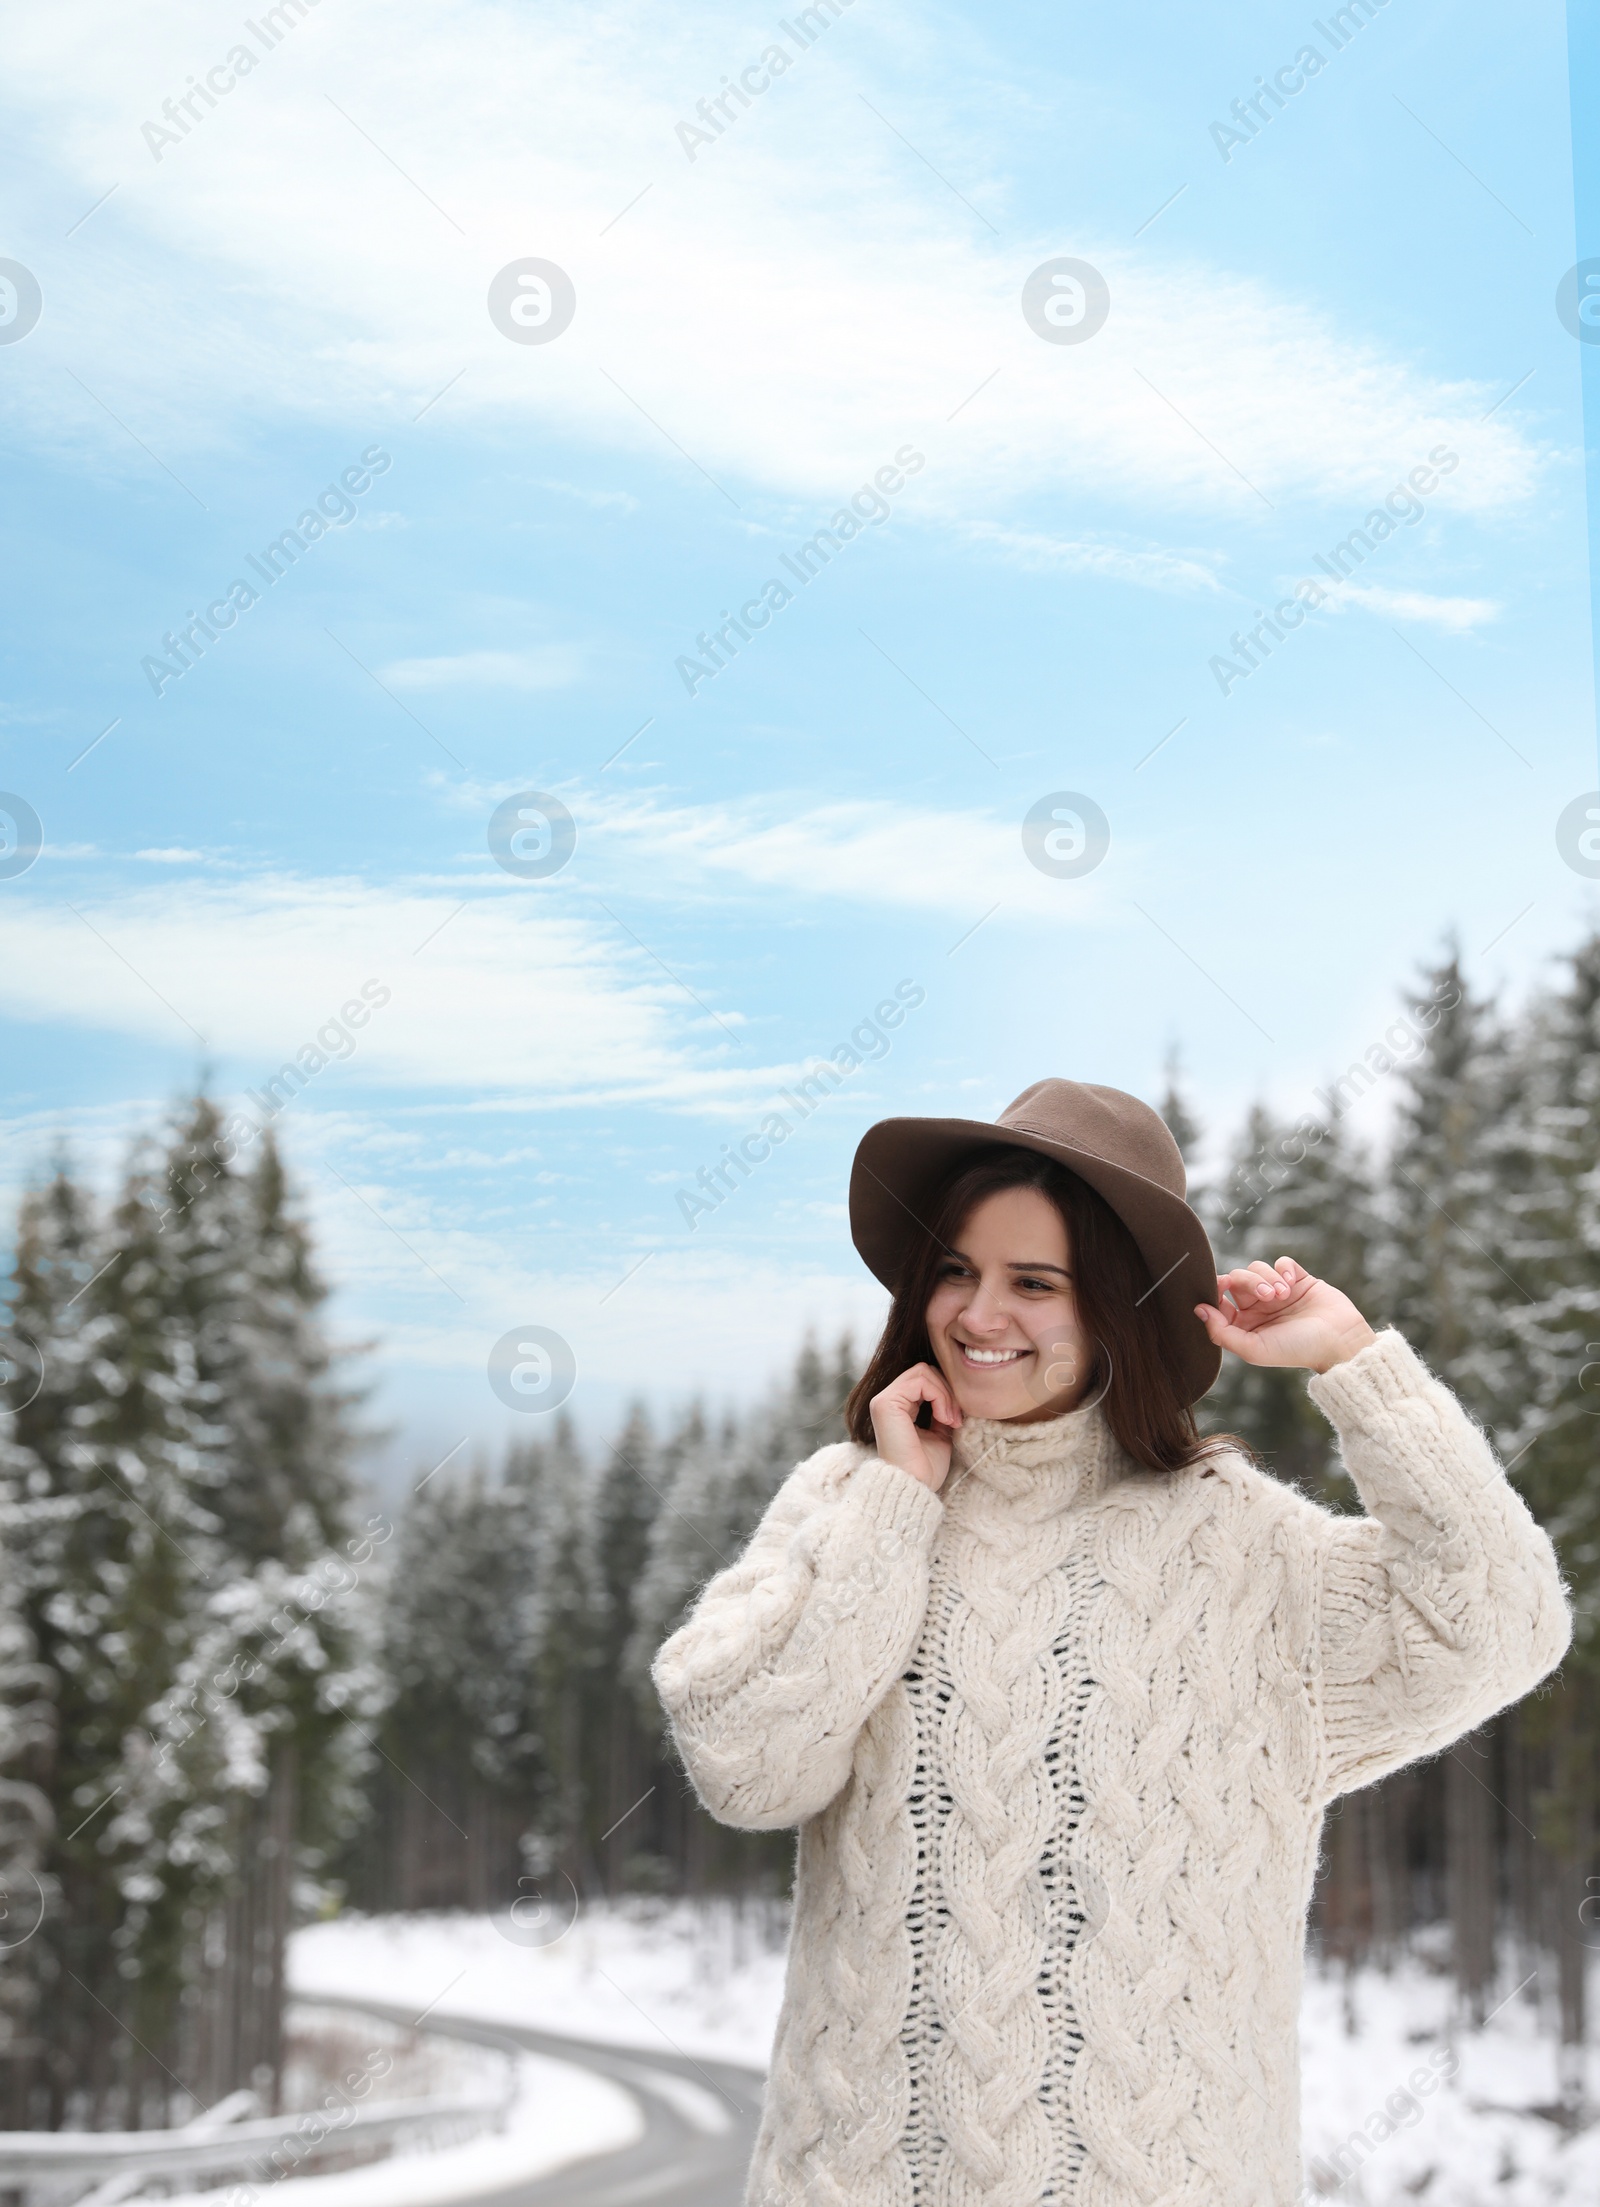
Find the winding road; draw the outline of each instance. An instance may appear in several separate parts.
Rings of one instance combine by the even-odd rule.
[[[588,2159],[539,2179],[474,2196],[460,2207],[654,2207],[739,2207],[760,2113],[763,2076],[759,2071],[716,2061],[608,2045],[521,2026],[436,2013],[428,2016],[428,2030],[480,2044],[519,2047],[591,2070],[621,2086],[638,2101],[644,2134],[622,2150]],[[333,2000],[319,1992],[316,2005],[345,2007],[408,2026],[414,2018],[405,2007],[364,2000]]]

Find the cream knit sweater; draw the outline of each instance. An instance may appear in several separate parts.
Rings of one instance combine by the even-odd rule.
[[[1392,1330],[1311,1384],[1369,1515],[1331,1515],[1231,1452],[1169,1477],[1143,1472],[1121,1453],[1096,1406],[1027,1427],[969,1420],[940,1496],[854,1443],[825,1447],[790,1475],[740,1560],[717,1577],[656,1659],[655,1679],[695,1786],[712,1815],[743,1829],[800,1826],[796,1903],[783,2012],[747,2199],[763,2207],[1288,2207],[1299,2198],[1297,2019],[1304,1926],[1325,1803],[1451,1741],[1534,1686],[1563,1656],[1571,1622],[1553,1550],[1458,1403]]]

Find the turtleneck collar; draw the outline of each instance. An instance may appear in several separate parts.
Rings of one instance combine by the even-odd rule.
[[[1098,1403],[1091,1403],[1046,1420],[1024,1423],[976,1418],[966,1419],[954,1437],[951,1470],[942,1493],[952,1503],[962,1491],[977,1490],[995,1498],[1024,1505],[1029,1515],[1048,1515],[1095,1498],[1120,1477],[1123,1457]]]

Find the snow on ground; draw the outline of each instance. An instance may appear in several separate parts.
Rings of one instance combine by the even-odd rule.
[[[1529,2003],[1543,1981],[1506,2000],[1481,2031],[1453,2030],[1449,1980],[1420,1958],[1383,1975],[1369,1968],[1351,1977],[1308,1963],[1301,2023],[1306,2202],[1330,2199],[1350,2207],[1570,2207],[1600,2204],[1600,2122],[1572,2137],[1535,2110],[1557,2098],[1557,2055],[1548,2012]],[[677,1904],[587,1905],[554,1944],[520,1945],[508,1920],[466,1914],[334,1920],[297,1933],[290,1966],[297,1991],[408,2002],[630,2046],[766,2066],[781,1993],[783,1962],[774,1922]],[[1600,2106],[1600,2048],[1590,2047],[1586,2102]]]
[[[167,2201],[164,2207],[247,2207],[270,2197],[271,2207],[449,2207],[547,2174],[591,2155],[621,2149],[643,2133],[636,2100],[619,2086],[571,2064],[529,2054],[517,2059],[517,2095],[503,2131],[437,2150],[401,2147],[394,2155],[358,2168],[260,2185],[235,2182],[198,2194],[185,2194]],[[285,2116],[286,2132],[292,2134],[294,2118]]]
[[[1452,2029],[1453,1992],[1447,1977],[1414,1959],[1398,1965],[1390,1976],[1363,1969],[1347,1985],[1343,1974],[1308,1968],[1301,2018],[1303,2135],[1309,2200],[1331,2199],[1356,2207],[1489,2207],[1595,2207],[1600,2200],[1600,2122],[1570,2137],[1551,2118],[1531,2112],[1557,2100],[1558,2053],[1546,2000],[1543,2015],[1533,2002],[1546,1971],[1520,1996],[1507,1984],[1504,2003],[1481,2030]],[[1600,2104],[1600,2048],[1589,2047],[1585,2099],[1591,2109]]]
[[[456,1914],[337,1919],[298,1931],[291,1948],[291,1982],[302,1997],[324,1993],[399,2002],[556,2031],[607,2043],[765,2067],[769,2056],[783,1978],[782,1925],[771,1913],[679,1904],[586,1904],[553,1944],[526,1944],[509,1918]]]

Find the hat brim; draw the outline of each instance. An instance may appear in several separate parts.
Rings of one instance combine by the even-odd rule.
[[[856,1151],[849,1191],[850,1228],[856,1248],[875,1276],[893,1293],[914,1231],[926,1223],[931,1194],[962,1156],[983,1147],[1008,1146],[1037,1152],[1062,1163],[1097,1191],[1128,1227],[1151,1274],[1150,1297],[1188,1404],[1196,1403],[1210,1390],[1220,1372],[1221,1354],[1195,1313],[1195,1304],[1219,1299],[1215,1260],[1203,1223],[1186,1201],[1139,1173],[1075,1145],[992,1122],[905,1117],[882,1120],[868,1130]]]

